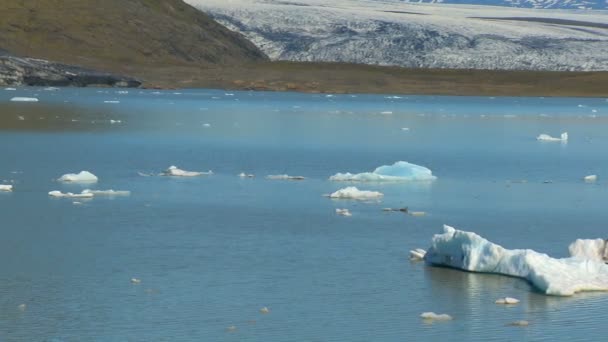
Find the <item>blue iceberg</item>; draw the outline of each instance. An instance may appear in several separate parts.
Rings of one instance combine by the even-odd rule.
[[[384,165],[377,168],[372,172],[367,172],[355,174],[349,173],[338,173],[328,178],[332,181],[354,181],[361,182],[388,181],[392,182],[409,181],[431,181],[436,179],[431,170],[425,167],[403,161],[399,161],[391,165]]]

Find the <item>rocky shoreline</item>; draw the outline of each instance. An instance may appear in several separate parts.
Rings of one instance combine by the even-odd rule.
[[[5,86],[62,86],[85,87],[90,86],[113,87],[137,87],[141,86],[141,82],[134,78],[63,64],[40,59],[22,57],[18,57],[0,53],[0,85]]]

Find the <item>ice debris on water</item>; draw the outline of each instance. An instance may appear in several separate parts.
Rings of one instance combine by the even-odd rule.
[[[547,134],[540,134],[537,138],[538,141],[542,141],[561,142],[567,142],[568,140],[568,134],[569,133],[565,132],[561,134],[559,138],[553,137]]]
[[[38,98],[28,97],[14,97],[9,100],[12,102],[37,102],[39,101]]]
[[[134,278],[134,277],[130,279],[130,282],[133,284],[140,284],[141,282],[141,280],[137,278]]]
[[[266,307],[262,307],[259,311],[261,312],[259,313],[266,314],[270,313],[270,310]]]
[[[425,216],[426,214],[426,212],[422,211],[411,211],[408,213],[412,216],[420,217],[421,216]]]
[[[436,179],[431,170],[425,167],[403,161],[399,161],[391,165],[384,165],[377,168],[374,171],[355,174],[349,173],[338,173],[328,178],[332,181],[353,181],[362,182],[367,181],[374,182],[389,181],[387,182],[412,181],[430,181]]]
[[[5,192],[9,192],[13,191],[13,185],[10,185],[0,184],[0,191]]]
[[[500,298],[495,301],[495,304],[500,304],[511,305],[518,304],[520,301],[518,299],[510,297],[503,297],[505,298]]]
[[[51,191],[48,193],[50,197],[54,197],[63,198],[61,197],[68,198],[92,198],[94,195],[91,193],[86,193],[82,192],[78,194],[79,193],[70,193],[72,192],[63,193],[60,191],[54,190],[56,191]]]
[[[589,175],[584,177],[584,181],[589,183],[596,182],[598,177],[596,176],[598,175]]]
[[[420,315],[421,319],[432,321],[445,321],[454,319],[449,315],[447,314],[439,314],[432,312],[425,312]]]
[[[98,181],[98,177],[91,173],[87,171],[81,171],[80,173],[76,174],[73,173],[65,174],[58,179],[58,181],[67,182],[96,182]]]
[[[427,252],[423,249],[417,248],[418,249],[410,250],[409,253],[410,260],[423,260],[426,253]]]
[[[252,174],[247,174],[243,172],[239,174],[238,177],[243,178],[253,178],[256,176]]]
[[[18,304],[18,309],[21,311],[25,311],[27,307],[27,305],[25,304],[20,304],[19,306]]]
[[[424,258],[426,262],[430,264],[450,267],[472,272],[493,273],[522,278],[528,281],[540,291],[548,295],[570,296],[583,291],[608,291],[608,265],[601,261],[572,257],[559,259],[531,250],[510,250],[489,241],[474,233],[458,230],[446,225],[442,234],[436,234],[432,239],[432,243]]]
[[[349,210],[350,209],[343,208],[345,209],[336,208],[335,211],[337,215],[345,216],[349,217],[353,215],[352,214]]]
[[[210,175],[214,173],[210,170],[206,172],[186,171],[178,168],[179,167],[174,166],[170,166],[170,167],[161,173],[161,175],[166,176],[190,177],[192,177],[204,175]]]
[[[529,325],[529,322],[525,320],[517,320],[519,321],[515,321],[508,324],[510,326],[514,326],[525,327]]]
[[[303,180],[306,178],[302,176],[292,176],[285,174],[281,175],[269,175],[265,178],[272,180]]]
[[[92,194],[95,196],[128,196],[132,193],[130,191],[112,190],[113,189],[107,190],[96,190],[86,189],[81,192],[84,194]]]
[[[337,199],[346,199],[365,200],[376,199],[380,198],[384,196],[381,192],[374,191],[360,190],[356,187],[345,187],[347,188],[340,189],[329,195],[330,198]]]

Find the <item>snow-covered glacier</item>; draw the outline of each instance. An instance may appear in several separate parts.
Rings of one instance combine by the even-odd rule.
[[[424,255],[424,260],[429,264],[451,267],[473,272],[494,273],[523,278],[527,280],[539,290],[549,295],[569,296],[581,291],[608,291],[608,267],[601,257],[595,257],[603,254],[604,247],[601,243],[590,240],[582,240],[574,243],[570,248],[570,252],[575,252],[572,257],[559,259],[531,250],[510,250],[489,241],[474,233],[458,230],[449,226],[444,226],[444,233],[433,236],[431,246]],[[591,247],[587,253],[582,253],[581,248]],[[586,254],[595,255],[591,259]]]
[[[231,29],[242,33],[274,60],[347,62],[380,65],[394,65],[406,67],[522,70],[562,70],[581,71],[608,70],[608,11],[570,10],[557,10],[437,3],[412,3],[386,0],[185,0],[189,3],[210,14],[218,21]]]
[[[602,0],[402,0],[400,1],[411,3],[434,3],[457,4],[475,4],[482,5],[505,6],[527,8],[560,9],[608,9],[608,1]]]

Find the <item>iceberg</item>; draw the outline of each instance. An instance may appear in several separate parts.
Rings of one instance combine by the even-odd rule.
[[[434,321],[432,320],[445,321],[454,319],[449,315],[447,314],[437,314],[433,312],[425,312],[420,315],[421,319],[427,320]]]
[[[238,177],[243,178],[253,178],[256,176],[252,174],[247,174],[243,172],[239,174]]]
[[[13,189],[13,185],[6,185],[0,184],[0,191],[7,192],[11,192]]]
[[[355,187],[346,187],[335,192],[329,195],[330,198],[339,199],[346,199],[365,200],[376,199],[380,198],[384,196],[381,192],[360,190]]]
[[[425,250],[418,248],[410,251],[409,253],[410,257],[410,260],[416,260],[414,261],[424,260],[424,256],[425,256],[426,252]]]
[[[306,178],[302,176],[292,176],[285,174],[282,175],[269,175],[266,177],[267,179],[276,180],[303,180]]]
[[[66,174],[62,176],[58,179],[58,181],[67,182],[96,182],[98,181],[98,177],[91,173],[87,171],[81,171],[81,172],[77,174],[69,173],[71,174]]]
[[[91,194],[95,196],[130,196],[131,192],[129,191],[116,191],[111,189],[109,190],[94,190],[86,189],[82,191],[82,194]]]
[[[335,211],[337,215],[345,216],[349,217],[353,215],[352,214],[349,210],[350,209],[344,209],[336,208]]]
[[[91,193],[85,193],[83,192],[79,194],[75,194],[70,192],[66,193],[62,193],[61,191],[54,190],[56,191],[51,191],[47,194],[52,197],[65,198],[91,198],[95,196]]]
[[[514,305],[519,303],[521,301],[517,299],[510,297],[503,297],[505,298],[500,298],[495,301],[495,304]]]
[[[14,97],[10,99],[10,101],[15,102],[36,102],[40,101],[36,98],[30,97]]]
[[[391,165],[384,165],[377,168],[372,172],[367,172],[355,174],[349,173],[338,173],[330,177],[329,180],[334,181],[353,181],[362,182],[366,181],[370,182],[391,181],[395,182],[404,181],[431,181],[436,179],[437,177],[433,176],[431,170],[425,167],[403,161],[399,161]]]
[[[210,170],[207,172],[202,172],[188,171],[182,170],[175,166],[170,166],[169,168],[161,173],[161,175],[166,176],[171,176],[188,177],[192,177],[204,175],[210,175],[214,173]]]
[[[608,262],[608,256],[607,241],[603,239],[578,239],[571,243],[568,248],[570,256],[579,258],[583,259],[592,260],[599,262]]]
[[[584,181],[590,183],[596,182],[598,177],[596,176],[598,175],[589,175],[584,177]]]
[[[431,246],[425,254],[424,259],[428,264],[441,266],[445,266],[472,272],[493,273],[522,278],[528,281],[539,290],[547,295],[570,296],[583,291],[608,291],[608,266],[604,262],[576,257],[557,259],[532,250],[510,250],[489,241],[474,233],[459,230],[446,225],[442,234],[438,234],[433,237]]]
[[[568,140],[568,134],[567,132],[563,132],[559,138],[553,137],[547,134],[540,134],[537,138],[538,141],[542,141],[561,142],[567,142]]]

